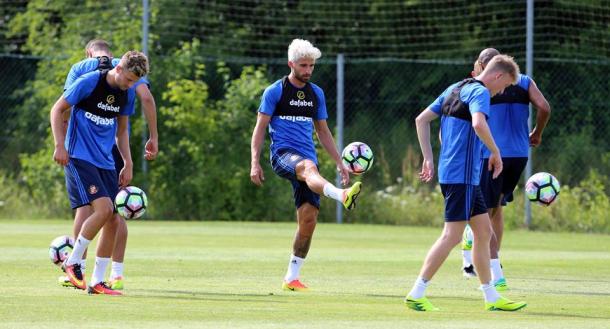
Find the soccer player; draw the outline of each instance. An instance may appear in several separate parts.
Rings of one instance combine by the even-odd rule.
[[[126,91],[148,72],[148,60],[142,52],[130,51],[123,56],[117,66],[108,71],[93,71],[82,76],[65,90],[51,110],[51,125],[55,143],[54,160],[65,168],[66,183],[71,204],[74,209],[90,203],[93,211],[85,221],[75,243],[74,250],[62,266],[72,284],[83,291],[87,286],[81,270],[81,264],[84,252],[91,241],[105,224],[115,219],[113,201],[119,186],[126,186],[132,178],[132,162],[129,147],[129,136],[127,131],[128,117],[133,111],[134,96]],[[92,294],[120,295],[120,292],[110,289],[103,280],[104,273],[113,250],[115,235],[109,234],[101,239],[97,251],[96,262],[88,292]],[[112,153],[115,137],[124,165],[118,176],[116,173]],[[62,114],[72,106],[67,134],[64,134]]]
[[[434,166],[430,135],[430,122],[441,116],[441,149],[439,159],[439,181],[445,200],[445,225],[441,235],[429,250],[417,279],[405,299],[405,303],[409,308],[419,311],[434,311],[439,310],[425,296],[425,291],[430,281],[448,256],[452,248],[460,242],[466,223],[469,222],[474,234],[473,253],[474,266],[478,273],[485,301],[485,309],[492,310],[515,311],[526,306],[525,302],[514,302],[500,296],[491,282],[489,263],[489,244],[491,233],[491,226],[479,185],[480,172],[481,142],[485,144],[491,153],[486,170],[493,170],[493,176],[497,177],[502,170],[502,162],[500,152],[489,130],[486,119],[489,115],[490,97],[517,81],[519,68],[511,57],[501,55],[493,58],[483,72],[475,77],[451,85],[429,106],[416,118],[417,134],[424,159],[420,175],[421,181],[430,182],[434,175]]]
[[[288,64],[291,73],[272,84],[264,91],[251,141],[251,181],[261,187],[265,178],[259,161],[261,150],[265,137],[265,130],[268,125],[271,142],[271,165],[277,175],[290,181],[293,187],[295,204],[297,211],[297,228],[287,272],[284,278],[283,289],[293,291],[305,291],[309,288],[299,280],[300,270],[309,250],[319,211],[321,194],[341,202],[346,209],[353,209],[361,189],[361,183],[357,182],[347,189],[337,188],[320,175],[313,137],[314,128],[321,144],[335,162],[344,185],[349,184],[349,171],[343,164],[326,121],[328,117],[324,94],[321,88],[309,81],[312,75],[316,61],[322,53],[308,41],[300,39],[294,39],[288,48]]]
[[[76,79],[86,73],[96,70],[110,70],[119,63],[119,59],[113,58],[109,45],[105,40],[93,39],[86,46],[85,51],[87,58],[73,65],[65,81],[64,90],[68,89]],[[110,287],[116,290],[124,289],[123,272],[124,268],[123,264],[128,234],[126,220],[116,214],[117,219],[108,223],[103,229],[102,234],[116,234],[115,244],[113,248],[111,270],[109,282]],[[145,159],[154,160],[158,152],[158,137],[156,119],[156,107],[154,99],[150,91],[148,81],[144,76],[127,91],[136,94],[142,105],[143,112],[147,121],[150,135],[145,147]],[[78,236],[84,221],[91,215],[92,210],[90,205],[85,205],[76,208],[73,228],[75,240]],[[115,143],[112,150],[115,163],[115,171],[119,173],[123,166],[123,162],[117,147]],[[59,276],[59,283],[65,286],[72,287],[71,283],[67,276]],[[81,264],[81,271],[85,273],[86,259],[86,251]],[[67,123],[70,111],[66,111],[68,117],[64,117]],[[105,238],[99,241],[107,241]]]
[[[491,266],[492,280],[498,291],[508,290],[498,255],[503,235],[503,218],[502,207],[513,200],[512,194],[523,172],[528,160],[528,146],[540,146],[543,131],[550,117],[550,107],[548,102],[537,86],[533,79],[526,75],[519,74],[516,84],[508,87],[503,91],[491,98],[491,104],[488,122],[490,130],[502,155],[503,171],[497,178],[493,178],[489,171],[483,169],[480,184],[482,192],[491,221],[494,234],[491,240]],[[468,231],[466,229],[462,243],[464,276],[470,277],[476,275],[472,267],[470,244],[468,237]],[[472,76],[480,74],[492,58],[501,53],[493,48],[488,48],[481,51],[477,60],[474,65]],[[537,111],[535,128],[530,132],[528,127],[529,107],[530,102]],[[490,154],[488,148],[483,148],[483,167],[488,165]]]

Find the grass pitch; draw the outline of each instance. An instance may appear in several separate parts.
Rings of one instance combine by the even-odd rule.
[[[433,280],[427,295],[442,311],[435,313],[415,312],[406,308],[402,301],[416,277],[426,252],[441,231],[437,228],[319,224],[306,262],[302,270],[302,278],[313,290],[308,293],[281,292],[281,283],[290,253],[295,224],[277,223],[203,222],[159,222],[131,221],[125,267],[126,289],[123,297],[89,296],[84,292],[59,286],[56,281],[61,271],[48,260],[47,248],[53,237],[71,232],[71,221],[15,221],[1,220],[0,228],[0,328],[419,328],[608,328],[610,321],[610,235],[561,234],[518,231],[506,232],[502,255],[505,272],[511,290],[503,294],[512,299],[528,301],[528,307],[516,313],[488,312],[483,310],[483,300],[477,281],[464,279],[460,273],[461,257],[457,247]],[[90,258],[85,279],[90,280],[93,264]]]

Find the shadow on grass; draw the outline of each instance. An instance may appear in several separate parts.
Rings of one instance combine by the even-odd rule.
[[[540,317],[540,316],[549,317],[570,318],[591,319],[606,320],[610,320],[610,316],[592,316],[576,314],[565,313],[555,313],[533,312],[528,312],[526,309],[521,315]]]
[[[589,291],[585,292],[573,291],[562,291],[554,290],[532,289],[515,289],[511,288],[511,292],[517,292],[527,294],[534,294],[532,293],[539,294],[559,295],[578,296],[593,296],[610,297],[610,292],[595,292]]]
[[[274,293],[262,293],[258,294],[246,293],[227,293],[205,292],[197,291],[175,290],[147,289],[130,289],[128,294],[125,295],[130,298],[153,298],[170,299],[191,300],[212,301],[253,302],[276,303],[287,303],[287,301],[276,300],[277,297],[285,297]]]

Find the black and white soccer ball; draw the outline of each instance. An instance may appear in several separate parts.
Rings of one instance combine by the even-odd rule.
[[[51,261],[56,265],[60,266],[69,256],[72,250],[74,245],[74,241],[72,237],[66,235],[62,235],[55,238],[51,243],[49,249],[49,256]]]
[[[360,142],[352,142],[345,147],[342,152],[342,160],[345,166],[347,166],[353,174],[358,175],[362,174],[368,171],[372,167],[374,159],[373,153],[371,149],[367,144]]]
[[[115,198],[115,206],[119,215],[127,219],[133,219],[141,217],[146,211],[148,204],[146,195],[143,190],[137,187],[133,186],[129,186],[120,190]]]
[[[527,197],[530,201],[543,206],[549,206],[558,198],[560,191],[560,182],[552,175],[545,172],[540,172],[531,176],[527,181],[525,187],[525,192]]]

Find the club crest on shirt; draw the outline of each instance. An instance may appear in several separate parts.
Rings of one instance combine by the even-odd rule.
[[[98,192],[98,188],[94,185],[90,185],[88,190],[91,195],[96,194]]]
[[[106,99],[106,102],[109,104],[113,104],[115,101],[115,96],[113,95],[108,95]]]

